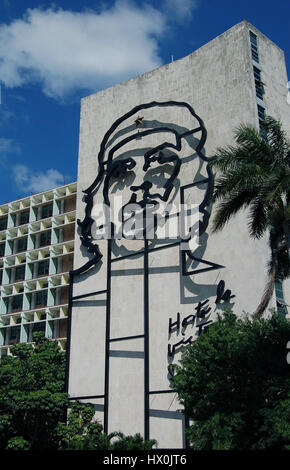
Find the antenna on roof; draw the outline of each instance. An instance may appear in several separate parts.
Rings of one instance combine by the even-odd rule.
[[[173,55],[171,55],[171,62],[173,62],[174,58],[173,60]]]

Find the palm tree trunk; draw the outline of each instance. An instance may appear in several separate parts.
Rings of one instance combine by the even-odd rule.
[[[267,307],[272,296],[274,291],[276,278],[276,263],[275,261],[272,265],[271,270],[269,273],[269,279],[261,300],[253,316],[256,318],[260,318],[264,312]]]

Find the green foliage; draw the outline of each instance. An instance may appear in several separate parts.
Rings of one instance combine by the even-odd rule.
[[[118,437],[110,445],[108,449],[115,450],[150,450],[157,445],[157,441],[153,440],[144,441],[140,434],[136,434],[133,436],[126,436],[122,433],[116,433],[114,437]]]
[[[150,449],[155,445],[155,441],[144,441],[140,435],[128,436],[116,432],[108,435],[103,432],[102,425],[94,420],[94,407],[89,404],[73,403],[70,410],[68,396],[64,391],[65,369],[65,353],[61,352],[56,342],[45,339],[43,333],[36,333],[34,336],[35,346],[24,344],[15,345],[12,349],[12,356],[4,357],[0,365],[0,450],[119,450]]]
[[[102,427],[98,422],[92,422],[94,414],[94,408],[89,405],[83,405],[78,402],[74,402],[71,409],[69,410],[67,422],[59,423],[57,432],[59,437],[60,449],[82,450],[86,449],[87,450],[94,449],[95,440],[98,440],[102,432]]]
[[[41,333],[37,333],[34,338],[36,342],[35,347],[25,344],[19,344],[12,347],[13,356],[4,357],[1,362],[0,371],[0,449],[36,449],[40,450],[57,448],[58,444],[55,432],[58,422],[66,418],[67,395],[64,391],[65,363],[65,353],[61,352],[56,343],[45,339]]]
[[[29,442],[27,441],[21,437],[14,437],[10,439],[9,440],[7,444],[6,449],[7,450],[29,450],[30,446]]]
[[[60,442],[60,449],[67,450],[142,450],[151,449],[157,443],[154,441],[144,441],[142,437],[138,434],[131,436],[125,436],[124,434],[116,432],[108,434],[104,433],[101,424],[93,420],[94,414],[94,407],[90,404],[82,404],[78,402],[74,402],[69,412],[67,423],[60,423],[57,430]]]
[[[176,373],[173,385],[188,416],[192,418],[193,422],[188,431],[188,437],[194,449],[219,450],[290,449],[290,366],[286,360],[286,345],[290,337],[290,321],[275,314],[269,319],[238,319],[231,311],[227,311],[212,325],[207,334],[202,335],[183,353],[180,365],[176,367]]]
[[[290,195],[290,144],[280,122],[269,116],[263,122],[266,138],[262,138],[255,128],[241,124],[235,132],[236,146],[230,146],[219,148],[211,160],[210,165],[217,170],[218,174],[216,178],[213,199],[218,202],[217,209],[213,222],[213,231],[221,230],[232,217],[242,209],[249,208],[248,221],[250,236],[259,239],[268,231],[270,236],[269,243],[271,251],[271,258],[269,264],[269,280],[262,299],[256,311],[256,315],[260,316],[265,310],[272,295],[276,281],[285,279],[289,276],[290,268],[289,252],[290,238],[290,211],[289,207]]]

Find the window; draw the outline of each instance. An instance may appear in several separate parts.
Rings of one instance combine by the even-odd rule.
[[[11,308],[12,306],[12,311],[19,310],[23,309],[22,308],[23,299],[23,295],[17,295],[13,297],[12,296],[12,301]]]
[[[0,257],[3,257],[5,253],[5,243],[1,243],[3,244],[0,244]]]
[[[277,310],[280,315],[285,316],[287,313],[287,305],[284,298],[282,282],[281,281],[277,281],[275,284],[276,302],[277,306]]]
[[[19,225],[21,225],[25,224],[29,222],[29,209],[28,211],[22,212],[20,213],[19,218]]]
[[[261,72],[258,68],[254,66],[253,68],[255,81],[256,92],[256,96],[262,100],[263,98],[264,91],[263,84],[261,80]]]
[[[38,332],[44,332],[45,334],[45,322],[41,322],[37,323],[34,323],[32,327],[32,335],[33,337],[33,333]]]
[[[40,261],[37,266],[37,275],[40,276],[49,274],[49,260],[43,260],[45,261]]]
[[[7,216],[0,218],[0,230],[3,230],[7,228],[7,224],[8,218]]]
[[[263,87],[259,85],[256,82],[256,95],[259,99],[263,100],[263,96],[264,92]]]
[[[265,117],[265,110],[262,106],[258,105],[258,114],[259,120],[264,121]]]
[[[260,121],[259,131],[261,138],[265,140],[266,142],[267,140],[267,132],[264,126],[263,127],[263,123],[264,122]]]
[[[261,72],[257,67],[253,66],[254,76],[255,80],[260,81],[261,81]]]
[[[258,50],[257,37],[251,30],[250,33],[250,39],[251,47],[252,59],[259,63],[259,57]]]
[[[10,328],[10,343],[15,343],[20,341],[20,328],[19,326],[15,326]]]
[[[44,290],[36,292],[35,299],[35,306],[43,306],[47,305],[47,290]]]
[[[51,233],[52,232],[48,231],[40,234],[39,248],[45,246],[50,245],[51,241]]]
[[[25,266],[20,266],[15,269],[15,281],[24,280],[25,278]]]
[[[53,205],[52,203],[41,207],[41,219],[51,217],[53,212]]]
[[[27,250],[27,237],[24,237],[17,240],[16,241],[16,253],[23,252]]]

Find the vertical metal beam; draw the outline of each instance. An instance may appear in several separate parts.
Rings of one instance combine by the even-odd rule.
[[[104,401],[104,432],[108,434],[108,426],[109,404],[109,364],[110,342],[110,319],[111,297],[111,239],[108,240],[107,261],[107,287],[106,310],[106,329],[105,352],[105,373],[104,396],[105,396]]]
[[[148,261],[148,242],[147,237],[145,232],[144,249],[144,439],[147,440],[150,438],[149,413],[149,373],[149,284]]]
[[[74,276],[72,272],[70,272],[69,275],[69,288],[68,309],[67,330],[67,338],[66,357],[66,361],[65,382],[65,389],[66,393],[68,393],[69,387],[69,379],[70,359],[71,337],[71,324],[72,310],[72,306],[73,288]]]

